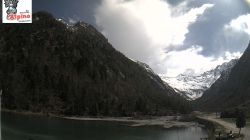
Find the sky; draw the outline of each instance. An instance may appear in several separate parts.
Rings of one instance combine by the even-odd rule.
[[[33,11],[47,11],[51,13],[57,18],[62,18],[68,22],[73,23],[79,21],[83,21],[93,25],[108,38],[109,42],[119,51],[126,55],[130,59],[146,63],[157,73],[172,77],[176,76],[187,71],[192,71],[197,74],[204,72],[232,59],[240,57],[248,45],[250,38],[250,0],[33,0]]]

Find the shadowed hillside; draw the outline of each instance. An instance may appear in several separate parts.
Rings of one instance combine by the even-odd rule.
[[[90,25],[82,22],[69,26],[57,20],[50,14],[44,12],[40,12],[33,15],[33,24],[1,24],[0,29],[0,85],[3,92],[2,100],[3,102],[2,107],[13,110],[23,110],[27,111],[67,115],[91,115],[128,116],[137,114],[148,115],[164,115],[179,112],[185,113],[190,110],[187,102],[176,94],[172,88],[163,86],[163,83],[157,75],[149,74],[145,68],[127,58],[122,54],[113,48],[105,37]]]
[[[245,109],[249,109],[250,105],[250,43],[240,59],[232,69],[229,73],[223,75],[212,85],[210,89],[206,91],[202,97],[196,101],[195,100],[195,105],[200,108],[210,110],[222,110],[230,108],[239,107]]]

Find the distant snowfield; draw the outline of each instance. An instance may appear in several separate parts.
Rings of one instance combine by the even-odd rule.
[[[203,73],[199,75],[192,73],[187,73],[181,74],[175,77],[169,77],[165,75],[160,75],[161,79],[169,85],[174,88],[176,92],[177,92],[186,98],[190,100],[194,100],[202,96],[205,90],[206,90],[220,77],[222,73],[226,73],[232,70],[230,69],[237,63],[237,59],[234,59],[230,61],[216,67],[216,68],[209,71]]]

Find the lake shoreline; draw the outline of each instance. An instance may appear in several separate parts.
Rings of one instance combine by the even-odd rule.
[[[126,123],[130,126],[132,127],[149,126],[159,126],[167,129],[175,127],[187,127],[196,126],[200,125],[195,122],[190,122],[178,121],[180,120],[176,119],[176,116],[153,116],[155,117],[147,118],[139,118],[141,119],[130,117],[104,117],[100,118],[100,117],[95,118],[85,117],[59,117],[61,118],[70,120],[81,121],[104,121],[115,122]]]
[[[23,115],[37,116],[50,117],[62,119],[78,121],[103,121],[110,122],[127,123],[125,124],[132,127],[149,126],[158,126],[167,129],[177,127],[184,127],[199,126],[203,127],[205,126],[201,125],[194,121],[181,121],[182,116],[150,116],[130,117],[109,117],[99,116],[95,117],[81,116],[69,116],[50,114],[45,114],[41,112],[42,113],[36,113],[29,111],[21,111],[5,109],[0,110],[3,112],[13,113]]]

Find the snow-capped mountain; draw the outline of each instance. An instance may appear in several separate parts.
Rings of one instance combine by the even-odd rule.
[[[177,92],[186,98],[190,100],[194,100],[202,96],[203,92],[209,88],[221,75],[223,73],[227,73],[231,71],[231,70],[234,66],[237,63],[238,59],[233,59],[232,61],[226,62],[221,65],[217,66],[216,68],[203,73],[199,75],[195,74],[191,71],[188,71],[175,77],[169,77],[162,75],[160,75],[160,76],[164,82],[169,83],[167,84],[174,88],[176,92]]]

